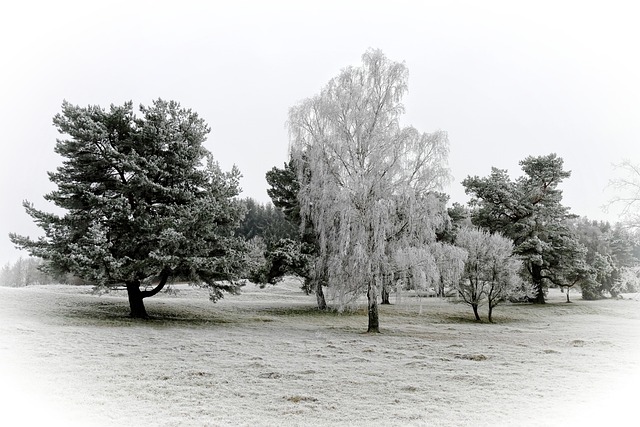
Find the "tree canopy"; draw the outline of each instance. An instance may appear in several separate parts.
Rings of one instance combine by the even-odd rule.
[[[423,250],[435,239],[435,228],[445,221],[446,211],[440,198],[433,194],[448,178],[447,164],[448,140],[445,132],[421,133],[412,127],[400,127],[398,120],[404,110],[401,100],[407,89],[408,71],[404,63],[389,61],[380,50],[369,50],[362,57],[362,66],[347,67],[315,96],[307,99],[290,109],[289,124],[292,156],[298,173],[301,216],[311,221],[318,238],[319,255],[316,270],[326,271],[329,285],[341,308],[362,294],[368,295],[369,332],[379,331],[377,297],[389,276],[394,274],[393,258],[398,251]]]
[[[47,261],[48,268],[60,272],[69,272],[99,286],[126,285],[133,317],[147,317],[142,299],[159,292],[170,277],[179,277],[209,288],[212,301],[220,298],[223,291],[234,292],[238,290],[238,274],[245,262],[245,243],[234,235],[234,230],[242,216],[242,207],[234,198],[239,192],[239,172],[235,167],[229,172],[223,172],[203,144],[210,129],[196,113],[182,107],[177,102],[158,99],[150,106],[140,106],[141,117],[135,116],[131,102],[105,109],[98,106],[78,107],[65,101],[53,121],[60,133],[69,137],[58,140],[54,150],[64,158],[63,164],[48,176],[58,188],[44,197],[62,209],[62,214],[46,213],[28,202],[23,203],[27,212],[44,232],[44,236],[35,240],[15,234],[9,235],[14,244]]]
[[[579,218],[571,222],[572,227],[580,242],[584,247],[586,251],[585,261],[590,273],[588,280],[583,281],[580,285],[583,299],[598,299],[608,296],[617,297],[621,292],[635,290],[635,280],[630,280],[629,274],[638,263],[637,249],[640,245],[637,236],[630,230],[620,223],[613,226],[606,222],[591,221],[585,218]]]
[[[535,302],[544,303],[544,286],[548,282],[563,286],[569,286],[585,277],[587,273],[584,263],[584,249],[568,224],[568,219],[575,217],[569,213],[569,208],[562,205],[562,192],[557,186],[571,174],[563,169],[563,159],[554,154],[543,156],[530,156],[520,162],[524,175],[516,180],[511,180],[506,170],[492,168],[491,174],[486,177],[468,177],[462,182],[466,192],[471,196],[472,218],[473,223],[492,232],[500,232],[514,241],[516,254],[521,256],[536,292]]]
[[[245,214],[243,219],[236,230],[236,234],[242,237],[246,240],[250,240],[257,237],[263,239],[266,246],[270,247],[277,243],[280,239],[291,239],[296,237],[298,232],[297,227],[289,222],[286,216],[281,210],[276,208],[270,203],[262,204],[251,198],[239,199],[245,210]]]
[[[485,302],[488,304],[488,319],[491,323],[493,310],[498,304],[516,292],[519,287],[518,273],[521,263],[513,254],[513,242],[499,233],[490,233],[483,230],[471,228],[462,228],[457,236],[456,244],[466,251],[467,257],[465,261],[462,279],[458,281],[456,288],[462,300],[471,306],[476,320],[480,321],[478,307]]]

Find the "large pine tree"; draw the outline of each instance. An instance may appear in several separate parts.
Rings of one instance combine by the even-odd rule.
[[[587,274],[584,262],[584,249],[568,224],[568,219],[575,217],[569,213],[569,208],[562,204],[562,192],[558,187],[562,181],[570,176],[570,172],[563,169],[563,159],[554,154],[543,156],[530,156],[520,162],[524,175],[512,181],[505,170],[494,168],[489,176],[483,178],[477,177],[467,177],[462,183],[467,194],[471,195],[472,217],[473,223],[492,232],[499,232],[513,240],[515,245],[515,253],[521,256],[536,293],[533,299],[536,303],[545,303],[544,290],[545,284],[549,282],[562,286],[569,286],[584,278]]]
[[[239,192],[239,170],[223,173],[203,144],[210,129],[197,114],[172,101],[156,100],[150,107],[140,106],[141,117],[135,116],[131,102],[105,110],[99,106],[79,107],[65,101],[53,121],[60,133],[69,137],[58,140],[54,150],[64,158],[62,165],[48,175],[57,188],[44,197],[62,209],[62,214],[46,213],[25,201],[24,208],[46,235],[35,240],[15,234],[9,235],[14,244],[33,255],[48,260],[48,267],[58,272],[69,272],[99,286],[126,285],[132,317],[148,317],[142,300],[159,292],[171,277],[178,277],[209,288],[212,301],[220,298],[223,291],[236,292],[239,285],[236,281],[245,261],[245,246],[241,239],[234,237],[234,229],[242,215],[242,208],[234,198]]]

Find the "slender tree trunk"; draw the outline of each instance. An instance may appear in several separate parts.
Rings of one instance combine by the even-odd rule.
[[[489,300],[488,307],[488,320],[491,324],[492,322],[492,315],[493,305]]]
[[[146,319],[149,317],[146,311],[143,301],[143,295],[140,289],[140,280],[135,280],[137,281],[127,282],[126,285],[130,307],[130,317],[135,318],[139,318]]]
[[[472,304],[472,308],[474,313],[475,319],[477,321],[481,321],[481,319],[478,312],[478,304]]]
[[[323,291],[322,281],[320,280],[316,280],[315,289],[318,309],[322,310],[326,310],[327,306],[325,298]]]
[[[388,286],[383,286],[381,294],[381,304],[390,304],[390,299],[389,301],[390,296],[389,289],[388,291]]]
[[[533,303],[538,304],[544,304],[545,300],[544,291],[542,285],[542,266],[537,264],[532,264],[531,269],[531,273],[534,286],[536,292],[536,296],[532,300]]]
[[[379,333],[379,318],[378,314],[377,293],[374,285],[370,284],[368,288],[368,294],[367,292],[368,300],[368,333]]]
[[[566,296],[566,303],[571,303],[569,296],[569,293],[570,289],[571,288],[567,287]]]

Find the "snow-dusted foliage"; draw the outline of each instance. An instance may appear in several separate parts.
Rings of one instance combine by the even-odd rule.
[[[611,200],[610,204],[618,205],[622,209],[621,216],[625,223],[631,228],[640,229],[640,164],[634,163],[627,159],[620,163],[617,167],[622,173],[611,181],[610,185],[616,190],[616,196]]]
[[[462,248],[446,243],[437,242],[432,246],[434,258],[439,276],[435,289],[438,296],[445,296],[448,289],[456,289],[464,271],[465,263],[467,259],[467,252]]]
[[[54,117],[54,125],[67,139],[59,139],[54,150],[64,158],[63,164],[48,176],[58,188],[44,197],[64,210],[62,216],[37,210],[31,203],[25,203],[26,211],[44,231],[45,236],[37,240],[13,234],[11,238],[16,245],[48,261],[48,267],[57,272],[68,272],[99,286],[126,284],[133,317],[147,317],[142,300],[159,292],[170,277],[179,277],[209,288],[212,300],[222,297],[222,291],[237,292],[239,284],[235,282],[244,267],[246,247],[242,240],[233,235],[243,209],[235,199],[239,191],[239,170],[223,172],[203,144],[210,129],[197,114],[172,101],[156,100],[151,107],[140,106],[141,118],[134,115],[132,102],[106,110],[98,106],[79,107],[64,101],[61,113]],[[144,289],[153,284],[153,290]]]
[[[469,176],[462,182],[467,194],[471,196],[472,218],[473,224],[493,232],[499,232],[512,239],[515,244],[515,251],[524,262],[526,275],[531,281],[535,289],[535,303],[544,303],[544,290],[549,283],[564,286],[569,286],[584,275],[584,251],[568,223],[572,217],[568,208],[562,204],[562,191],[558,188],[562,181],[571,175],[570,171],[565,171],[563,159],[553,153],[543,156],[529,156],[520,162],[524,174],[515,180],[511,179],[506,170],[492,168],[490,175],[484,178]]]
[[[448,178],[446,163],[448,152],[448,140],[445,132],[421,133],[412,127],[400,127],[398,120],[404,109],[401,100],[407,89],[408,70],[404,64],[390,61],[378,50],[369,50],[363,55],[361,67],[347,67],[327,84],[318,95],[303,101],[289,111],[289,124],[292,158],[297,162],[300,185],[299,197],[302,215],[311,220],[318,237],[320,252],[318,262],[326,266],[329,288],[334,295],[339,309],[344,309],[356,298],[366,293],[369,298],[369,331],[378,331],[377,297],[384,283],[397,272],[397,259],[404,259],[403,274],[410,270],[413,276],[431,277],[435,266],[428,246],[435,241],[435,229],[445,220],[446,212],[443,201],[434,194]]]
[[[640,292],[640,266],[629,268],[623,268],[620,275],[620,282],[623,292],[628,292],[633,293]]]
[[[477,308],[484,303],[488,303],[488,319],[492,322],[492,312],[494,307],[511,295],[521,289],[518,271],[521,267],[522,262],[513,256],[514,245],[510,239],[504,237],[498,233],[491,234],[483,230],[472,228],[464,228],[458,232],[456,244],[467,251],[467,255],[463,275],[457,286],[458,293],[464,302],[470,305],[473,309],[476,320],[481,320]]]

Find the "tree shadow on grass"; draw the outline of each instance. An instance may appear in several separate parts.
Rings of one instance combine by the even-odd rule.
[[[486,317],[481,317],[481,321],[477,321],[471,313],[467,316],[457,313],[453,314],[445,314],[440,316],[438,323],[446,324],[465,324],[488,325],[498,325],[517,324],[525,322],[526,324],[526,319],[506,316],[494,315],[491,323]]]
[[[85,301],[81,303],[70,304],[60,308],[58,315],[67,321],[71,321],[82,325],[103,326],[195,326],[236,323],[236,319],[230,318],[223,313],[200,311],[196,309],[157,304],[150,305],[148,311],[150,315],[148,319],[136,319],[129,316],[130,311],[128,305],[119,301]]]
[[[318,309],[316,305],[307,305],[303,306],[293,306],[271,307],[262,308],[256,310],[256,313],[262,313],[277,316],[289,317],[290,316],[295,317],[299,316],[304,317],[337,317],[360,316],[365,312],[362,310],[354,310],[339,312],[335,309],[330,308],[323,310]]]

